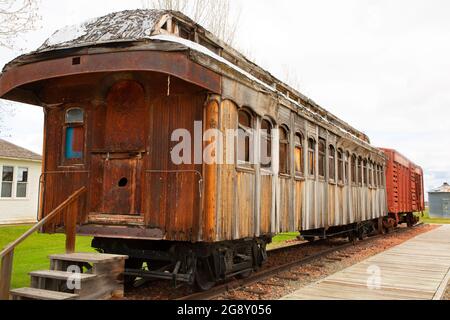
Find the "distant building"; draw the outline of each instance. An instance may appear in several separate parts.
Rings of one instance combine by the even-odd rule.
[[[42,161],[42,157],[39,155],[21,147],[15,145],[4,140],[0,139],[0,170],[1,174],[0,197],[0,224],[19,224],[36,222],[37,218],[38,203],[39,181],[41,173]]]
[[[448,183],[444,183],[441,187],[434,189],[429,192],[429,202],[430,218],[446,218],[450,219],[450,186]]]

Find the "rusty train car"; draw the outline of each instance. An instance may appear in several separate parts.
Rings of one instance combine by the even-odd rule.
[[[135,10],[114,13],[73,28],[68,27],[55,33],[36,51],[17,58],[5,66],[0,79],[0,94],[2,98],[41,106],[45,113],[45,139],[43,172],[41,188],[40,218],[44,217],[80,187],[87,189],[77,216],[77,234],[94,236],[93,246],[103,252],[128,254],[127,275],[196,282],[200,288],[207,289],[218,280],[234,276],[247,276],[267,259],[266,246],[277,233],[299,230],[306,240],[335,236],[361,237],[379,227],[386,214],[386,155],[371,145],[368,137],[297,91],[280,81],[181,13],[171,11]],[[224,134],[213,153],[235,154],[227,164],[198,162],[175,164],[170,156],[176,146],[171,133],[180,128],[198,138],[212,128]],[[187,158],[196,159],[213,140],[195,144]],[[64,231],[64,219],[46,226],[45,233]],[[245,133],[230,137],[225,134],[228,129]],[[263,154],[270,160],[262,162]]]
[[[395,226],[405,222],[408,226],[412,226],[418,222],[418,217],[413,216],[415,212],[423,212],[425,209],[424,192],[423,169],[411,161],[396,150],[383,148],[383,151],[387,157],[386,176],[386,181],[388,212]]]

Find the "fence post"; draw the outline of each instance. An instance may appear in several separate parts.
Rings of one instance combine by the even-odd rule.
[[[3,257],[1,261],[0,282],[0,300],[9,300],[9,294],[11,286],[11,281],[13,266],[13,262],[14,250],[12,250],[4,256]]]
[[[73,253],[75,252],[76,240],[76,229],[78,209],[78,201],[73,201],[69,206],[66,211],[65,227],[66,237],[66,253]]]

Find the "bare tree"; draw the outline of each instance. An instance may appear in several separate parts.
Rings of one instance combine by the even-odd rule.
[[[11,49],[14,47],[14,43],[18,36],[22,34],[36,29],[38,20],[40,19],[38,12],[39,0],[0,0],[0,46],[6,47]]]
[[[240,8],[236,7],[234,12],[229,0],[141,0],[143,7],[147,9],[152,8],[156,9],[173,10],[179,11],[185,14],[230,45],[234,45],[235,36],[240,17]]]

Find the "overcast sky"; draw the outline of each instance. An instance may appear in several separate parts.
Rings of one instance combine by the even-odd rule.
[[[336,115],[368,134],[375,146],[395,148],[424,168],[427,190],[450,180],[450,1],[442,0],[405,1],[401,0],[389,1],[377,0],[303,1],[281,0],[274,1],[256,0],[231,0],[242,10],[236,45],[263,67],[282,78],[289,69],[290,79],[295,79],[300,91]],[[83,0],[73,1],[41,0],[42,29],[23,36],[20,42],[25,51],[35,49],[57,29],[65,25],[78,23],[87,19],[123,9],[141,7],[141,0]],[[42,148],[43,116],[40,108],[21,105],[15,107],[14,114],[7,116],[5,123],[8,130],[1,133],[1,137],[40,153]],[[17,56],[18,52],[0,48],[0,66]]]

